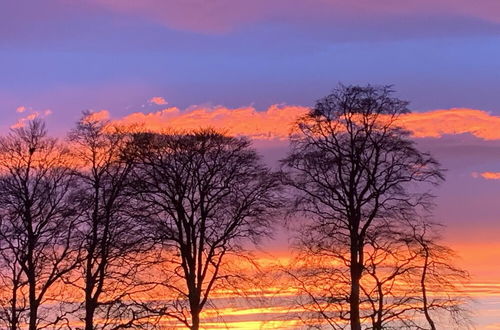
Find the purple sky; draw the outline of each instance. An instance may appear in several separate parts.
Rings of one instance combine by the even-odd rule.
[[[500,90],[500,3],[495,0],[468,1],[460,0],[379,1],[291,0],[216,1],[188,0],[183,1],[157,0],[130,1],[126,0],[46,0],[42,1],[9,0],[0,2],[0,109],[5,115],[0,118],[0,125],[9,125],[16,119],[15,109],[21,105],[38,110],[51,109],[54,114],[50,123],[65,126],[74,121],[83,109],[108,109],[118,116],[137,111],[145,111],[141,106],[152,96],[162,95],[173,105],[184,107],[195,104],[212,104],[233,107],[253,104],[260,109],[278,103],[309,105],[316,99],[324,95],[338,82],[355,83],[394,84],[400,96],[411,101],[413,109],[421,110],[456,107],[478,108],[500,114],[499,94]]]
[[[20,118],[33,113],[46,113],[49,126],[56,135],[69,130],[84,109],[108,109],[115,119],[136,112],[157,111],[159,107],[146,101],[155,96],[164,97],[170,105],[184,109],[194,105],[221,105],[231,108],[252,105],[261,111],[274,104],[310,105],[318,98],[327,94],[338,82],[360,84],[394,84],[399,96],[411,101],[411,108],[420,111],[458,107],[484,110],[500,117],[500,0],[420,0],[416,1],[386,0],[341,1],[337,0],[177,0],[81,0],[2,0],[0,7],[0,129],[5,131]],[[423,147],[433,152],[449,170],[447,183],[438,191],[440,205],[435,214],[448,224],[449,236],[465,244],[500,244],[500,223],[499,219],[500,181],[472,177],[472,173],[487,171],[500,172],[500,140],[487,141],[464,134],[420,141]]]

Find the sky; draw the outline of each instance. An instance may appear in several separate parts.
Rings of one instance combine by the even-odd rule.
[[[405,121],[422,150],[431,151],[447,170],[447,181],[434,192],[437,197],[436,218],[446,224],[445,240],[458,251],[477,282],[500,283],[500,212],[500,2],[496,0],[359,0],[355,1],[337,0],[141,0],[1,0],[0,7],[0,132],[5,133],[12,127],[19,127],[35,117],[45,118],[52,134],[62,136],[73,126],[83,110],[93,110],[103,117],[123,123],[139,123],[157,128],[169,126],[188,128],[206,125],[227,129],[232,133],[250,135],[267,159],[274,162],[286,152],[287,125],[338,84],[392,84],[398,97],[408,100],[413,113]],[[500,324],[500,316],[489,324]],[[267,247],[279,249],[272,241]]]

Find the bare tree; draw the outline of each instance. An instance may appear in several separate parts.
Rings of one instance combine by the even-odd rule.
[[[1,308],[0,315],[0,319],[5,327],[13,330],[17,330],[22,323],[26,322],[26,313],[28,306],[26,290],[27,284],[26,278],[23,273],[16,255],[12,253],[11,249],[5,243],[0,245],[2,249],[0,252],[1,257],[0,266],[1,293],[0,304]],[[1,233],[0,237],[4,237]]]
[[[418,191],[430,184],[436,184],[443,180],[443,175],[438,163],[428,154],[418,150],[406,131],[399,127],[397,121],[400,115],[408,112],[407,103],[393,97],[390,87],[365,87],[341,85],[328,96],[318,101],[311,112],[298,121],[296,134],[292,135],[290,153],[283,161],[285,173],[284,181],[295,194],[294,209],[308,216],[310,222],[304,223],[299,245],[312,252],[324,251],[346,266],[349,292],[345,298],[349,308],[346,315],[343,310],[338,317],[347,317],[352,330],[360,330],[365,316],[359,306],[362,301],[362,279],[367,271],[367,238],[372,230],[400,221],[402,217],[408,218],[418,207],[426,204],[431,196],[427,193]]]
[[[414,250],[408,238],[409,233],[403,223],[398,223],[390,227],[373,228],[366,237],[365,258],[365,274],[360,284],[362,293],[360,304],[368,311],[367,316],[371,321],[371,329],[375,330],[404,328],[409,329],[415,324],[416,304],[419,296],[418,283],[414,275],[418,265],[416,265],[417,254]]]
[[[468,307],[469,298],[464,289],[469,280],[468,273],[453,264],[457,256],[450,248],[439,244],[439,225],[424,218],[402,219],[398,222],[394,222],[389,226],[385,225],[380,228],[372,228],[366,238],[364,275],[360,283],[360,308],[364,311],[365,329],[437,329],[439,324],[458,329],[466,329],[470,327]],[[348,310],[346,302],[349,294],[348,290],[350,281],[348,269],[339,259],[336,252],[317,247],[312,241],[307,241],[307,250],[301,245],[301,253],[284,270],[287,277],[298,290],[294,303],[304,309],[300,316],[304,324],[312,328],[322,328],[326,325],[334,329],[348,329]]]
[[[198,329],[200,325],[200,313],[210,302],[211,294],[232,279],[232,274],[227,272],[227,263],[235,262],[244,251],[247,243],[268,234],[271,227],[271,215],[278,205],[275,196],[279,186],[277,178],[263,165],[247,139],[226,136],[213,130],[201,130],[196,132],[165,134],[136,134],[135,148],[139,151],[140,159],[136,169],[138,193],[144,209],[148,211],[144,225],[161,243],[167,257],[161,264],[161,273],[154,274],[162,280],[157,282],[166,292],[158,307],[153,308],[157,314],[175,319],[191,329]]]
[[[439,226],[431,222],[426,221],[416,224],[411,224],[412,230],[412,235],[408,240],[412,245],[417,257],[416,260],[416,267],[415,280],[418,284],[419,291],[418,308],[423,314],[428,325],[431,330],[437,329],[436,322],[436,316],[448,315],[453,323],[464,329],[469,327],[468,311],[465,307],[468,301],[468,296],[464,292],[463,287],[469,282],[469,274],[462,269],[454,265],[457,255],[452,249],[439,243]]]
[[[55,299],[61,292],[58,287],[62,278],[69,274],[78,264],[77,251],[74,240],[76,217],[69,197],[74,180],[73,171],[68,153],[55,139],[47,137],[43,122],[34,119],[26,128],[15,129],[7,136],[0,138],[0,207],[1,217],[0,240],[2,260],[10,275],[2,270],[3,282],[9,284],[10,289],[8,321],[10,329],[15,329],[24,325],[20,322],[27,319],[30,330],[52,327],[64,317],[54,307]]]
[[[139,284],[138,273],[145,270],[151,245],[146,239],[132,211],[131,183],[130,176],[133,166],[134,159],[130,153],[125,156],[125,150],[131,136],[125,129],[111,125],[108,121],[100,120],[90,112],[84,112],[83,116],[69,136],[74,156],[82,169],[77,172],[79,189],[75,200],[81,212],[80,230],[82,235],[82,265],[79,269],[82,273],[83,283],[79,282],[75,283],[84,293],[83,309],[84,313],[85,330],[130,328],[137,325],[143,318],[141,312],[130,303],[134,294],[139,294],[144,288]],[[99,318],[99,323],[94,322],[95,318]]]

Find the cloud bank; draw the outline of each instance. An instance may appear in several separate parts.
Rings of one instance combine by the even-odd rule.
[[[114,120],[115,124],[126,125],[138,125],[152,131],[159,131],[171,129],[182,130],[186,130],[197,129],[205,127],[210,127],[221,130],[233,135],[244,135],[254,139],[266,140],[277,139],[286,139],[293,124],[299,116],[307,113],[308,107],[296,106],[273,105],[264,111],[258,111],[253,107],[228,108],[224,107],[193,107],[183,111],[176,107],[166,108],[157,112],[145,113],[140,112],[134,113],[120,119]]]
[[[210,127],[221,130],[233,135],[244,135],[257,140],[287,139],[293,125],[299,117],[309,112],[309,107],[288,105],[274,105],[260,112],[252,106],[235,108],[229,108],[221,106],[213,107],[207,107],[197,106],[182,110],[176,107],[169,107],[159,111],[147,113],[139,112],[133,113],[124,117],[112,119],[114,123],[122,125],[138,125],[152,131],[159,131],[171,129],[186,130]],[[452,108],[452,109],[410,113],[400,117],[399,124],[410,131],[415,138],[438,138],[446,135],[469,134],[483,140],[500,140],[500,116],[492,115],[485,111],[465,108]],[[98,115],[106,118],[110,117],[108,112],[103,109]]]

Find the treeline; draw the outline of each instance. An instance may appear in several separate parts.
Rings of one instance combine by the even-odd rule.
[[[211,302],[210,296],[219,289],[235,287],[247,274],[235,271],[231,264],[246,255],[246,247],[272,235],[272,229],[283,220],[295,231],[296,259],[281,270],[282,279],[299,290],[295,303],[304,311],[300,315],[307,327],[386,329],[390,328],[435,329],[445,311],[455,323],[465,320],[464,299],[457,290],[468,274],[452,265],[453,251],[438,243],[436,232],[438,225],[429,220],[433,197],[426,191],[443,180],[443,171],[431,155],[419,151],[407,132],[398,126],[398,117],[407,112],[407,103],[393,97],[389,87],[339,86],[332,94],[317,102],[309,114],[299,119],[291,135],[291,148],[279,171],[268,168],[246,138],[229,136],[211,129],[183,132],[152,133],[137,129],[116,126],[86,112],[64,142],[48,137],[43,121],[35,120],[0,139],[0,319],[4,329],[97,329],[162,328],[161,319],[174,320],[191,329],[200,329],[200,314]]]

